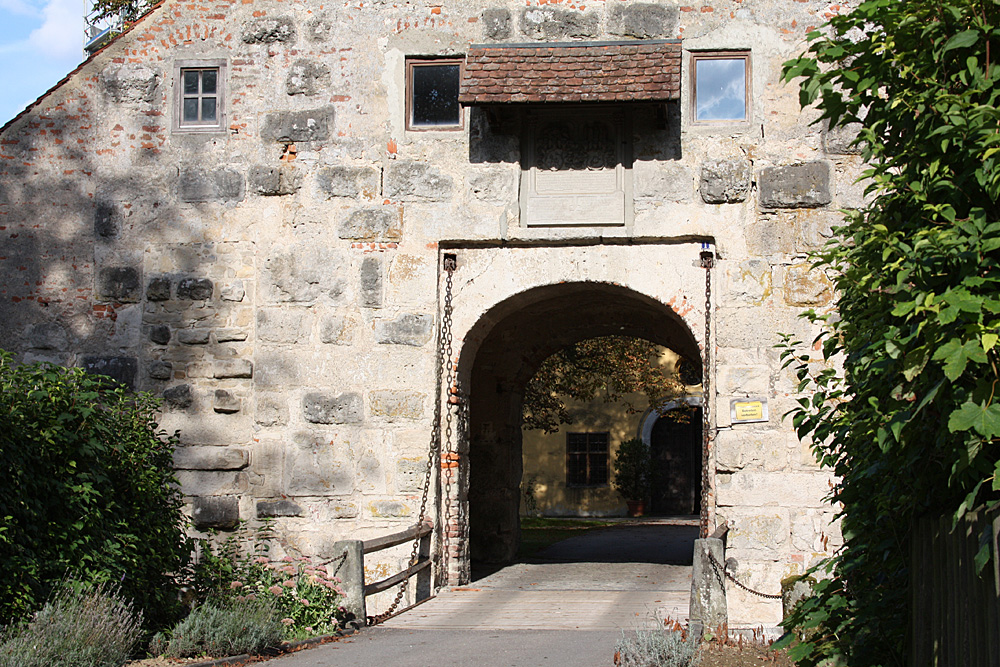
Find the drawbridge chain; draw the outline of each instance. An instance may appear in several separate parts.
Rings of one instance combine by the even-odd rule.
[[[439,397],[435,402],[429,447],[417,523],[418,527],[425,522],[429,492],[432,485],[434,467],[441,461],[442,435],[445,443],[450,443],[452,436],[452,419],[453,407],[459,404],[455,374],[456,369],[452,356],[452,301],[453,275],[457,263],[455,257],[446,255],[443,266],[446,273],[444,300],[436,354],[436,387],[439,394],[443,383],[448,387],[447,407],[444,411],[445,428],[442,434],[442,403]],[[409,576],[400,582],[395,598],[389,608],[383,613],[367,617],[367,625],[376,625],[392,617],[404,597],[409,581]],[[449,470],[444,472],[444,488],[445,519],[442,531],[444,544],[443,553],[447,563],[448,527],[450,520],[451,475]],[[420,539],[419,533],[414,539],[408,564],[410,569],[418,563]],[[448,467],[452,464],[451,457],[446,455]]]
[[[712,290],[711,277],[714,264],[714,254],[708,243],[703,243],[700,255],[700,266],[705,269],[705,331],[702,376],[702,416],[703,420],[702,431],[703,446],[702,457],[702,493],[700,513],[700,537],[704,538],[710,536],[712,519],[710,505],[714,500],[712,492],[712,477],[710,473],[711,457],[711,365],[711,300]]]

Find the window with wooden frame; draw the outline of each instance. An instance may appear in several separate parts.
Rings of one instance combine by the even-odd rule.
[[[567,486],[574,487],[588,487],[607,486],[609,478],[609,432],[580,433],[567,433]]]
[[[226,62],[221,60],[204,61],[178,61],[175,66],[175,130],[187,132],[216,132],[225,129],[225,94]]]
[[[751,119],[751,60],[749,51],[719,51],[691,53],[691,116],[693,122],[701,124],[745,122]]]
[[[406,63],[406,129],[411,130],[461,130],[463,126],[463,116],[462,109],[458,101],[459,88],[464,62],[464,58],[407,58]]]

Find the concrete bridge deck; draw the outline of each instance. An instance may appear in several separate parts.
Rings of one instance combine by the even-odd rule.
[[[612,667],[615,644],[622,632],[669,617],[684,623],[687,619],[693,545],[697,532],[697,520],[672,520],[589,531],[542,550],[532,562],[519,563],[476,578],[470,586],[443,590],[438,596],[374,628],[366,628],[353,637],[276,659],[274,667],[329,667],[337,664],[358,667],[529,667],[549,666]]]
[[[525,629],[590,630],[626,629],[669,617],[682,623],[687,622],[691,575],[690,562],[697,526],[688,521],[668,523],[650,523],[618,526],[591,531],[555,544],[539,552],[532,562],[518,563],[481,577],[468,586],[445,589],[435,598],[387,621],[383,627],[400,629],[507,630]]]

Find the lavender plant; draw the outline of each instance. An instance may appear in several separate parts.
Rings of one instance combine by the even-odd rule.
[[[7,628],[0,638],[0,667],[121,667],[128,659],[141,633],[142,613],[135,611],[119,592],[104,585],[93,586],[70,582],[57,589],[53,596],[29,622]]]
[[[176,658],[204,655],[218,657],[245,654],[258,654],[271,647],[278,646],[283,636],[283,629],[273,605],[265,600],[252,600],[245,598],[238,600],[211,602],[196,608],[174,628],[165,651],[166,655]]]

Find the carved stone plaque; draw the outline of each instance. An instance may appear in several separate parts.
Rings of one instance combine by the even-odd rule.
[[[572,109],[531,111],[526,115],[522,154],[522,181],[521,196],[522,218],[527,226],[621,226],[630,221],[632,201],[631,186],[631,154],[624,111],[583,107]]]

